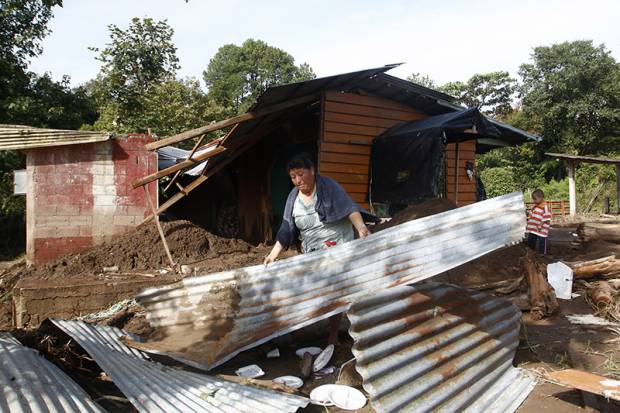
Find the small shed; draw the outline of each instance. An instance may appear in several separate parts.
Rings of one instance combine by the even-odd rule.
[[[616,158],[589,156],[553,153],[546,153],[546,155],[560,160],[566,161],[568,167],[569,197],[570,215],[575,217],[577,206],[575,176],[576,165],[580,163],[591,163],[600,164],[615,165],[616,173],[616,185],[617,207],[617,213],[620,214],[620,159]]]
[[[26,256],[29,263],[39,264],[47,262],[61,255],[76,252],[126,232],[144,219],[150,211],[144,191],[134,191],[130,183],[139,177],[157,171],[157,155],[144,149],[144,145],[153,141],[152,137],[143,135],[112,136],[108,133],[44,129],[22,126],[0,125],[0,150],[19,150],[26,153]],[[149,186],[151,195],[156,203],[157,188],[154,183]]]
[[[331,177],[341,184],[354,200],[366,208],[370,208],[369,187],[371,146],[375,138],[391,127],[402,122],[420,121],[434,116],[463,110],[451,96],[386,74],[395,64],[381,67],[269,88],[258,99],[255,105],[246,113],[149,144],[146,148],[153,150],[197,137],[196,150],[208,133],[231,126],[229,133],[215,144],[220,151],[193,157],[193,150],[184,167],[194,166],[196,162],[208,159],[207,166],[198,178],[178,177],[179,191],[159,207],[158,213],[167,211],[181,218],[190,219],[221,235],[239,237],[254,243],[271,241],[281,221],[286,197],[292,185],[285,170],[285,163],[295,154],[306,151],[315,159],[318,173]],[[465,166],[470,165],[475,169],[475,153],[495,147],[516,144],[537,138],[505,124],[504,134],[491,138],[472,132],[469,139],[445,145],[445,154],[448,164],[445,172],[447,185],[442,195],[462,206],[476,201],[476,183],[469,180]],[[135,187],[183,169],[179,164],[135,182]]]

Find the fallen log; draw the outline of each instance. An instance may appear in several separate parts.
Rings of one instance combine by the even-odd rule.
[[[597,307],[598,308],[609,306],[613,303],[616,292],[614,288],[608,283],[604,281],[598,281],[600,282],[593,283],[592,287],[587,290],[587,293]]]
[[[596,277],[604,277],[608,278],[613,277],[620,276],[620,261],[613,255],[594,260],[574,262],[565,262],[573,271],[573,277],[576,279],[580,279]]]
[[[600,223],[586,222],[579,225],[577,232],[582,242],[587,242],[595,240],[603,240],[618,243],[620,243],[620,223],[615,222],[613,223]]]
[[[534,251],[528,250],[524,258],[524,265],[525,277],[529,286],[529,295],[531,306],[531,316],[533,320],[538,320],[551,315],[557,311],[559,307],[553,287],[548,283],[545,276],[546,272],[545,266]]]

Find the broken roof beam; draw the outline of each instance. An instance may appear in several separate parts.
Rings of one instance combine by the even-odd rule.
[[[243,114],[198,128],[183,132],[179,134],[150,143],[144,146],[148,150],[153,150],[180,142],[211,132],[215,131],[250,120],[259,118],[299,105],[309,103],[318,99],[319,95],[312,94],[269,106],[254,112],[247,112]]]
[[[134,189],[147,184],[160,178],[181,170],[188,167],[193,166],[214,156],[226,150],[226,148],[219,146],[221,147],[215,147],[208,151],[192,157],[191,156],[186,160],[152,174],[146,176],[137,180],[132,184]]]

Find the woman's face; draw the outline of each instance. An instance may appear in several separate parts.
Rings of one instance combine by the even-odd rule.
[[[315,177],[314,168],[309,169],[303,168],[294,168],[289,171],[289,175],[293,184],[299,189],[302,193],[307,194],[311,193],[314,189],[315,183]]]

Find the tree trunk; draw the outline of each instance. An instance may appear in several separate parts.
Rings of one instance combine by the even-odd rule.
[[[528,250],[524,258],[524,266],[525,274],[529,287],[529,295],[531,306],[531,316],[533,320],[538,320],[551,315],[558,310],[559,306],[556,298],[555,291],[547,281],[545,276],[546,270],[544,265],[534,251]]]

